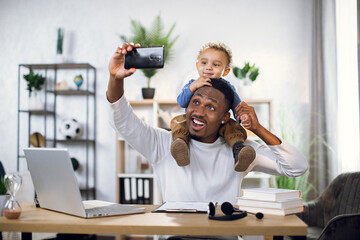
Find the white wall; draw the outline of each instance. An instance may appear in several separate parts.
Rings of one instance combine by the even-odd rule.
[[[99,199],[115,200],[115,133],[108,125],[107,106],[105,95],[108,78],[107,66],[109,58],[120,42],[118,34],[130,34],[130,18],[150,24],[159,12],[166,23],[166,30],[176,21],[175,33],[181,36],[174,46],[175,58],[153,78],[152,85],[156,90],[156,99],[175,99],[188,75],[195,70],[195,61],[197,52],[202,45],[210,41],[223,41],[233,50],[234,64],[241,65],[245,60],[257,63],[260,68],[260,77],[251,87],[240,93],[242,98],[260,98],[273,99],[275,126],[279,112],[285,112],[288,126],[294,126],[300,139],[307,130],[309,107],[309,85],[311,50],[311,24],[312,4],[310,0],[224,0],[219,2],[214,0],[198,1],[183,0],[179,1],[153,0],[154,1],[88,0],[0,0],[0,127],[0,159],[4,164],[7,171],[16,171],[17,75],[18,63],[54,63],[56,48],[56,28],[61,27],[65,28],[65,54],[75,62],[88,62],[97,68],[97,124],[97,146],[98,174],[97,178]],[[126,94],[129,99],[141,99],[141,87],[145,86],[146,81],[140,71],[126,81]],[[239,82],[233,76],[227,79],[239,86]]]

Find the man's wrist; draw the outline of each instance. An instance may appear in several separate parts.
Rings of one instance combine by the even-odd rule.
[[[252,131],[256,135],[268,145],[279,145],[281,144],[281,140],[279,138],[264,127],[261,125],[259,125],[259,127]]]
[[[116,102],[118,100],[123,96],[124,92],[123,83],[123,79],[115,79],[117,78],[113,75],[110,75],[110,77],[108,85],[108,89],[106,94],[107,98],[110,103]]]
[[[257,128],[253,129],[251,129],[252,132],[258,136],[262,135],[264,132],[264,130],[267,130],[261,125],[260,124]]]

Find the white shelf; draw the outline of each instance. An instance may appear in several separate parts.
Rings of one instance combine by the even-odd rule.
[[[155,127],[159,127],[168,128],[170,125],[170,118],[176,115],[184,113],[184,110],[178,106],[176,100],[161,100],[148,99],[144,100],[128,101],[134,110],[135,114],[141,119],[148,124]],[[131,161],[138,161],[138,154],[128,154],[133,151],[138,152],[129,146],[121,136],[117,135],[116,137],[117,145],[117,189],[116,191],[117,195],[117,200],[118,202],[124,197],[119,195],[121,190],[120,187],[120,179],[128,178],[132,179],[136,178],[137,179],[145,178],[152,179],[152,186],[153,204],[161,204],[162,200],[160,191],[156,182],[156,179],[153,173],[138,173],[142,169],[136,169],[134,170],[131,166],[131,170],[135,173],[126,173],[124,169],[128,169],[129,165],[125,165]],[[127,157],[133,158],[135,159],[127,159]],[[130,167],[132,164],[130,162]]]

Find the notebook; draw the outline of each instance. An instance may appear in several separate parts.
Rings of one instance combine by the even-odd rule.
[[[40,207],[43,208],[60,212],[85,218],[90,218],[99,217],[141,213],[145,212],[145,208],[96,200],[82,201],[79,186],[71,163],[71,159],[67,149],[51,148],[26,148],[24,151],[27,163],[34,185]]]

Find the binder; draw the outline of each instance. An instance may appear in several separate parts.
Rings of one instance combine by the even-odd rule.
[[[153,179],[148,177],[128,176],[119,177],[119,191],[120,195],[119,199],[121,204],[153,204]]]

